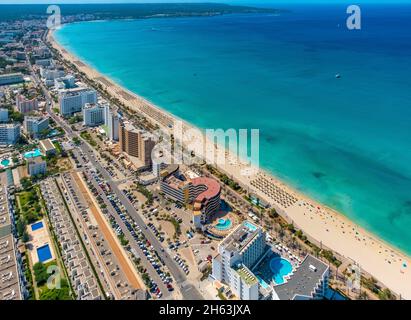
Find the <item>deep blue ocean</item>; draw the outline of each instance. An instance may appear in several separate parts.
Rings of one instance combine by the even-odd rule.
[[[88,22],[67,25],[57,32],[57,39],[61,44],[102,73],[172,113],[202,128],[260,128],[260,160],[263,167],[301,191],[334,208],[383,239],[411,254],[411,6],[362,6],[362,30],[351,31],[346,28],[346,6],[288,6],[289,11],[279,14],[240,14],[201,18],[175,18],[123,21]],[[341,79],[334,77],[339,72]]]

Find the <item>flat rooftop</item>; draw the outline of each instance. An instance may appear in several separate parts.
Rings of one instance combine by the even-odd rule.
[[[142,132],[141,131],[141,130],[136,128],[132,123],[128,121],[124,121],[123,124],[124,129],[129,132],[138,133]]]
[[[41,140],[40,143],[41,147],[46,151],[53,150],[55,149],[55,147],[51,140],[49,139],[43,139],[45,140]]]
[[[249,269],[242,265],[241,265],[237,268],[233,268],[242,279],[243,279],[246,284],[250,286],[258,283],[258,281],[256,277],[254,275]]]
[[[96,90],[87,87],[79,86],[79,87],[67,89],[61,90],[61,93],[67,96],[74,95],[76,95],[82,92],[89,91],[94,91]]]
[[[18,126],[20,126],[20,124],[16,123],[4,123],[6,124],[2,123],[4,124],[0,124],[0,128],[14,128]]]
[[[0,285],[0,300],[22,300],[19,281],[19,276],[17,266],[17,262],[15,252],[14,243],[14,239],[12,234],[8,235],[8,236],[0,238],[0,274],[1,278]]]
[[[26,161],[28,161],[28,164],[32,164],[34,163],[39,164],[47,161],[43,160],[42,156],[38,156],[36,157],[30,158]]]
[[[96,103],[86,103],[83,108],[84,109],[104,109],[105,107],[105,105],[104,104]]]
[[[24,119],[25,121],[29,120],[27,121],[41,121],[49,119],[47,118],[49,117],[37,116],[25,116]]]
[[[314,290],[323,278],[324,274],[329,268],[326,264],[311,255],[307,255],[301,264],[291,276],[289,280],[283,284],[274,287],[274,290],[280,300],[291,300],[298,296],[312,297]],[[311,268],[312,265],[315,269]]]
[[[241,224],[230,234],[220,243],[220,247],[222,247],[226,250],[231,251],[240,251],[245,248],[250,241],[258,234],[261,229],[260,227],[254,224],[250,221],[246,220]]]
[[[7,73],[5,74],[0,74],[0,78],[16,77],[21,77],[23,76],[22,73]]]
[[[206,186],[207,190],[199,194],[197,198],[194,200],[197,201],[202,202],[203,200],[212,198],[216,196],[220,193],[221,189],[221,187],[219,183],[214,179],[206,177],[199,177],[191,180],[192,184],[195,186],[202,185]]]
[[[6,193],[5,184],[2,183],[0,186],[0,236],[1,238],[2,234],[10,232],[6,230],[11,230],[9,210],[8,203],[8,201]],[[5,179],[5,174],[2,174],[2,181],[4,177]]]

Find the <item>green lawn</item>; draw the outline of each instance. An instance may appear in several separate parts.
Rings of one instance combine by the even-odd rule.
[[[53,142],[53,144],[55,147],[58,154],[61,154],[62,152],[62,148],[59,142],[58,141],[54,141],[56,142]]]
[[[19,206],[20,213],[25,221],[29,224],[34,222],[42,218],[44,213],[42,209],[39,200],[40,202],[39,196],[38,198],[37,188],[34,187],[29,190],[21,192],[17,194],[17,199]]]
[[[94,140],[88,132],[84,131],[79,135],[88,142],[91,146],[96,147],[97,145],[96,141]]]
[[[56,261],[51,261],[45,264],[38,262],[33,266],[35,279],[38,286],[39,292],[39,296],[40,300],[71,300],[73,299],[70,293],[70,287],[67,281],[64,277],[64,273],[61,271],[59,275],[55,275],[52,273],[47,272],[49,267],[53,266],[58,268]],[[47,283],[51,276],[52,278],[51,284],[49,288]]]

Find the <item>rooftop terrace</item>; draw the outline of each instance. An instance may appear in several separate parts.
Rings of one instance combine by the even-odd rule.
[[[234,268],[234,269],[237,273],[244,281],[246,284],[250,286],[258,283],[258,281],[256,277],[254,275],[249,269],[242,265],[237,268]]]
[[[254,224],[249,221],[245,221],[240,225],[230,234],[221,242],[220,246],[227,250],[232,251],[236,250],[240,251],[245,248],[250,241],[258,234],[261,229],[260,227]]]
[[[19,275],[17,267],[17,261],[15,253],[14,242],[13,234],[9,234],[8,236],[0,238],[0,300],[19,300],[22,298],[20,289],[19,280]]]
[[[314,257],[310,255],[308,255],[287,282],[283,284],[273,287],[276,293],[280,300],[291,300],[298,296],[308,297],[311,298],[313,294],[315,289],[320,283],[323,278],[324,274],[328,271],[329,267],[321,261]]]

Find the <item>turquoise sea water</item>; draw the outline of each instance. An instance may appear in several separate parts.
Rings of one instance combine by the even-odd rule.
[[[269,14],[233,15],[203,18],[184,18],[90,22],[67,25],[56,33],[57,40],[69,50],[101,72],[127,88],[145,97],[166,110],[202,128],[260,128],[260,160],[263,167],[301,191],[342,212],[348,217],[392,244],[411,254],[411,89],[411,6],[363,6],[362,31],[349,31],[345,26],[345,7],[312,6],[308,7],[291,7],[289,12],[278,15]],[[342,74],[340,80],[335,77],[336,73]]]

